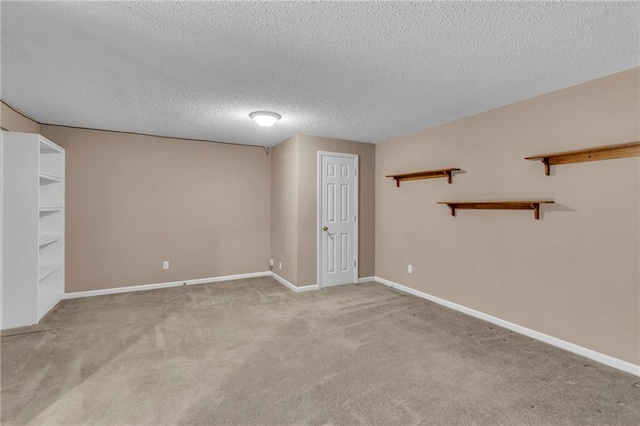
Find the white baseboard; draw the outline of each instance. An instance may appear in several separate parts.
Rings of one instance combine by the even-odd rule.
[[[234,280],[257,277],[272,276],[270,271],[251,273],[223,276],[170,282],[150,284],[123,287],[68,293],[64,294],[63,299],[69,299],[114,294],[149,290],[173,287],[185,285],[193,285]]]
[[[174,287],[185,285],[192,285],[242,279],[256,277],[271,276],[282,284],[295,292],[304,292],[308,291],[319,290],[320,288],[317,284],[298,287],[289,282],[274,272],[266,271],[262,272],[232,275],[170,282],[121,287],[69,293],[65,293],[63,299],[69,299],[132,292]],[[358,278],[358,283],[374,281],[376,277],[375,276]]]
[[[290,289],[296,292],[302,292],[315,290],[319,290],[320,286],[316,284],[307,286],[297,287],[280,276],[273,272],[272,271],[273,278]],[[358,283],[369,282],[376,280],[374,276],[369,276],[371,277],[366,277],[358,278]]]
[[[557,347],[617,369],[621,370],[640,377],[640,365],[636,365],[590,349],[545,334],[501,319],[464,306],[431,295],[380,277],[374,277],[375,281],[404,292],[433,302],[449,308],[480,319]]]
[[[317,284],[298,287],[289,282],[285,279],[273,272],[271,272],[272,277],[287,287],[291,290],[295,292],[303,292],[317,290],[320,288]]]

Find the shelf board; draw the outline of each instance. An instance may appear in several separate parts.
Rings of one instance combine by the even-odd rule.
[[[63,265],[62,264],[59,264],[55,265],[43,265],[39,267],[38,278],[39,281],[41,281],[60,269],[62,269]]]
[[[54,176],[50,174],[44,172],[40,172],[39,177],[40,175],[40,183],[62,182],[63,179],[60,177]]]
[[[63,149],[52,143],[46,140],[40,139],[40,145],[39,149],[40,153],[44,154],[57,153],[61,154],[64,152]]]
[[[446,168],[448,169],[443,169],[423,171],[413,172],[408,173],[387,175],[386,177],[392,178],[396,181],[396,186],[399,187],[401,181],[419,180],[437,178],[447,178],[450,185],[452,182],[452,176],[454,171],[459,171],[459,168]]]
[[[455,216],[456,209],[482,209],[527,210],[534,210],[534,219],[539,219],[539,212],[540,204],[550,204],[555,202],[551,200],[513,200],[509,201],[449,201],[437,202],[437,204],[444,204],[448,205],[451,211],[451,215]]]
[[[53,234],[55,235],[41,235],[39,239],[39,247],[52,243],[58,240],[62,239],[63,235],[57,235]]]
[[[59,211],[63,209],[63,207],[59,206],[55,207],[40,207],[39,210],[41,212],[54,212]]]
[[[545,175],[550,176],[550,165],[557,165],[593,161],[640,156],[640,142],[634,142],[622,144],[596,147],[579,150],[544,154],[524,158],[525,160],[540,161],[544,164]]]

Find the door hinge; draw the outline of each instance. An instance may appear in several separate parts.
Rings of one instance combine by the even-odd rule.
[[[357,171],[358,170],[354,169],[354,176],[357,176]]]
[[[355,260],[353,261],[354,267],[356,267],[356,261]]]
[[[357,217],[355,214],[354,217],[354,223],[357,219]]]

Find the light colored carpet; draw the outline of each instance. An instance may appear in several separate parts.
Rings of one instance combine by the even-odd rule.
[[[269,277],[245,280],[63,301],[39,326],[5,331],[2,338],[2,424],[128,424],[311,425],[352,424],[638,424],[640,419],[640,379],[484,322],[374,283],[341,286],[316,292],[295,294]]]

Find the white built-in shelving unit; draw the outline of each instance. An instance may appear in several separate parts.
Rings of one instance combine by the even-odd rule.
[[[65,177],[65,150],[38,134],[3,132],[3,218],[2,325],[3,329],[35,324],[62,299],[64,292],[65,215],[64,211]]]

